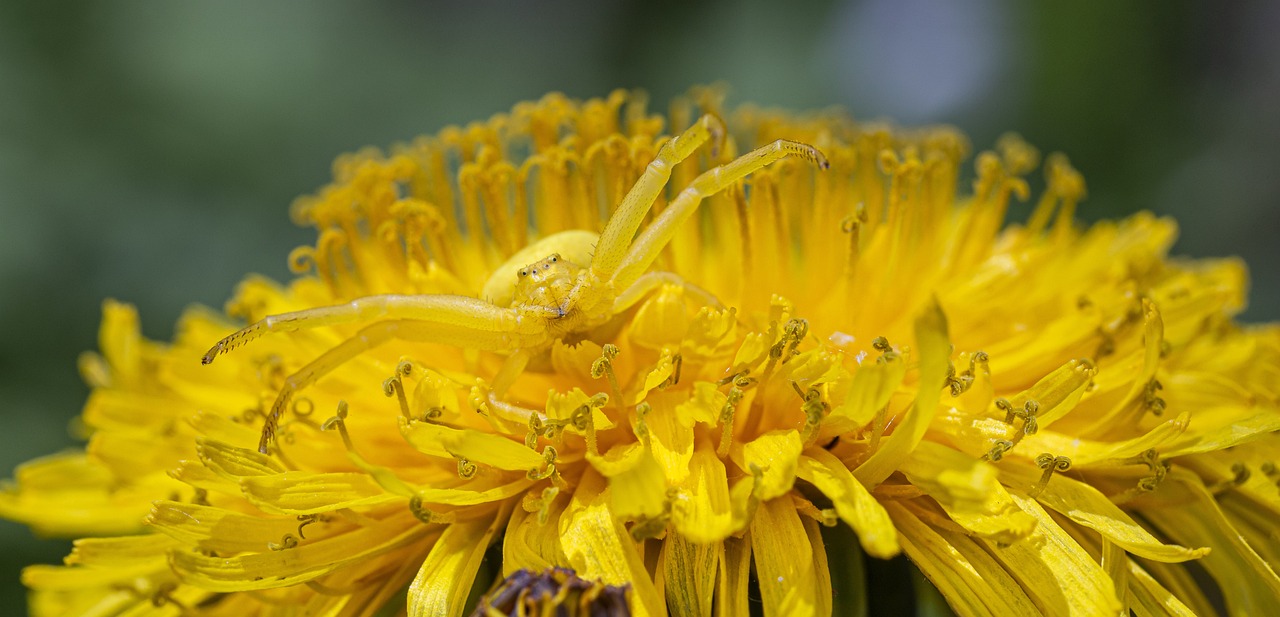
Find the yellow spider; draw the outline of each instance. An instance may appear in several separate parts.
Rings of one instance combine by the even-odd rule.
[[[601,234],[578,230],[559,232],[535,242],[516,253],[488,279],[482,295],[494,302],[458,295],[378,295],[362,297],[343,304],[269,316],[220,340],[201,358],[204,364],[269,332],[283,332],[355,322],[372,322],[353,336],[323,354],[286,379],[263,427],[258,450],[266,454],[284,409],[296,393],[363,352],[394,339],[433,342],[510,354],[491,384],[491,396],[499,399],[532,358],[566,337],[581,336],[630,307],[663,283],[680,281],[674,274],[646,271],[704,198],[726,189],[750,173],[787,156],[798,156],[827,169],[826,157],[810,145],[780,139],[703,173],[678,195],[648,228],[636,236],[637,229],[669,179],[673,167],[695,153],[709,138],[717,148],[726,131],[718,118],[706,114],[689,129],[665,143],[607,222]],[[718,304],[710,294],[694,289],[712,304]],[[587,268],[575,265],[589,259]]]

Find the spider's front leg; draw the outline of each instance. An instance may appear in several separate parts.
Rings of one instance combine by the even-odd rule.
[[[286,379],[264,423],[258,450],[265,453],[276,432],[280,420],[296,393],[357,356],[393,339],[427,342],[487,351],[505,351],[521,357],[524,348],[544,345],[548,339],[545,310],[539,311],[539,307],[501,308],[474,298],[444,295],[384,295],[360,298],[344,304],[270,316],[222,339],[201,359],[206,365],[222,354],[270,332],[281,332],[359,322],[374,322],[309,363]]]
[[[634,242],[624,247],[609,247],[611,252],[621,249],[626,252],[614,270],[613,261],[593,259],[591,266],[593,276],[611,276],[614,289],[625,290],[633,286],[655,261],[661,251],[673,238],[679,226],[693,214],[703,199],[726,189],[749,174],[785,157],[798,157],[814,163],[822,170],[830,166],[824,155],[814,147],[794,141],[778,140],[750,152],[728,163],[708,170],[700,175],[672,201],[656,220],[637,237]]]
[[[482,332],[502,332],[536,334],[541,328],[531,320],[522,320],[517,312],[470,297],[450,295],[378,295],[359,298],[344,304],[315,308],[269,316],[218,341],[202,358],[202,364],[210,364],[216,357],[272,332],[286,332],[317,327],[372,321],[382,318],[421,320]]]

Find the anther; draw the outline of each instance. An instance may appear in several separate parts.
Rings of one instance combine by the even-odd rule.
[[[678,384],[682,365],[682,355],[677,353],[671,357],[672,369],[672,374],[657,386],[658,389],[665,389],[671,386]]]
[[[811,387],[808,391],[803,391],[796,382],[792,381],[791,384],[793,388],[803,401],[801,406],[806,418],[802,434],[802,439],[805,445],[811,445],[816,438],[819,429],[829,410],[829,405],[823,400],[821,391],[815,387]]]
[[[457,474],[461,479],[468,480],[474,478],[478,472],[478,467],[476,464],[465,458],[459,458],[457,461]]]
[[[525,441],[525,446],[532,450],[536,450],[536,446],[539,438],[543,433],[545,429],[541,416],[537,414],[530,414],[528,424],[529,430],[526,434]]]
[[[541,503],[537,513],[537,519],[540,525],[545,525],[549,520],[552,506],[555,499],[559,493],[559,488],[555,485],[544,488],[541,494]]]
[[[354,451],[354,447],[345,424],[345,420],[348,414],[348,406],[345,400],[340,400],[337,408],[336,415],[330,418],[323,423],[321,427],[322,431],[338,430],[346,448],[350,451]]]
[[[623,400],[620,386],[612,366],[612,361],[616,358],[620,351],[616,345],[610,344],[605,344],[602,348],[602,356],[593,362],[590,373],[593,379],[598,379],[603,376],[607,376],[608,381],[612,393],[616,398],[619,405],[623,404]]]
[[[442,513],[431,510],[424,503],[420,495],[415,495],[410,498],[408,505],[410,511],[416,519],[425,524],[453,524],[457,519],[455,512]]]
[[[307,526],[321,521],[320,516],[313,514],[307,515],[299,515],[296,517],[299,522],[299,526],[297,528],[297,532],[300,539],[305,539],[305,535],[304,530]]]
[[[646,418],[652,409],[651,403],[646,402],[642,402],[635,406],[636,418],[636,424],[634,430],[636,436],[642,444],[648,446],[649,431],[647,425]]]
[[[1069,458],[1065,456],[1055,456],[1050,453],[1042,453],[1036,457],[1035,461],[1038,467],[1043,470],[1042,475],[1035,485],[1028,491],[1028,495],[1033,498],[1038,497],[1047,486],[1049,481],[1055,472],[1067,471],[1071,466],[1071,462]]]
[[[799,514],[807,516],[825,527],[834,527],[839,521],[838,516],[834,508],[819,508],[806,498],[798,496],[793,496],[793,501]]]
[[[541,469],[536,468],[532,468],[528,470],[526,475],[528,479],[536,481],[545,479],[552,476],[556,471],[555,463],[558,456],[558,452],[553,446],[549,445],[543,449],[543,464]]]
[[[1164,387],[1157,379],[1153,379],[1144,387],[1144,405],[1153,415],[1158,416],[1162,415],[1166,407],[1165,401],[1156,394]]]
[[[276,552],[294,548],[298,545],[298,539],[292,534],[284,534],[280,543],[270,542],[267,545],[270,550]]]
[[[1012,441],[1006,440],[997,440],[989,452],[984,455],[983,458],[992,462],[999,462],[1003,457],[1014,445]]]
[[[409,406],[401,377],[401,373],[398,369],[396,374],[383,381],[383,389],[384,395],[388,397],[395,396],[398,402],[403,417],[407,419],[413,419]]]
[[[732,441],[733,426],[736,407],[744,397],[744,391],[735,385],[730,390],[727,396],[726,402],[722,408],[719,419],[722,429],[716,454],[722,458],[728,456]]]
[[[885,353],[889,352],[893,350],[892,346],[889,342],[886,337],[878,336],[873,339],[872,346],[875,350]]]
[[[1217,493],[1233,489],[1243,485],[1251,478],[1251,471],[1242,463],[1238,462],[1231,465],[1232,477],[1219,482],[1210,488],[1211,493]]]

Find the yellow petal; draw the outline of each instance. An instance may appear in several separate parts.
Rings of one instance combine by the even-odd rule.
[[[943,385],[947,375],[950,344],[948,339],[946,318],[936,300],[930,302],[916,319],[914,327],[916,339],[915,353],[920,363],[919,388],[915,402],[901,423],[870,457],[852,472],[864,486],[873,487],[884,481],[910,454],[924,434],[937,411]]]
[[[69,537],[89,535],[115,535],[140,533],[148,501],[157,495],[190,489],[161,474],[153,474],[144,479],[125,483],[81,453],[73,452],[42,457],[19,466],[15,472],[15,485],[0,489],[0,516],[25,523],[42,535]]]
[[[1020,583],[1012,578],[1007,570],[974,540],[966,536],[928,526],[901,504],[891,502],[885,506],[900,531],[903,550],[945,597],[953,610],[962,617],[992,615],[1033,615],[1040,611],[1027,596]]]
[[[749,614],[748,599],[749,575],[751,560],[751,539],[748,531],[742,538],[726,538],[722,544],[723,548],[719,555],[720,563],[716,589],[716,600],[715,605],[717,617],[735,617]]]
[[[177,542],[170,538],[159,534],[100,538],[84,538],[75,541],[72,553],[65,559],[66,565],[82,565],[92,567],[114,567],[129,566],[145,562],[154,565],[155,560],[166,560],[166,550],[177,546]]]
[[[737,516],[730,498],[725,466],[709,444],[704,443],[696,451],[691,461],[691,473],[682,486],[672,510],[672,521],[677,532],[692,542],[709,543],[722,540],[740,529],[744,523],[741,516]]]
[[[1033,517],[1019,509],[999,481],[996,469],[991,465],[948,447],[928,441],[922,441],[911,458],[904,462],[901,470],[911,483],[936,500],[953,521],[976,535],[1001,543],[1011,543],[1024,538],[1031,534],[1036,524]]]
[[[435,543],[409,587],[407,613],[411,617],[456,616],[471,608],[465,604],[484,555],[495,534],[507,521],[508,511],[448,525]]]
[[[1201,557],[1210,552],[1208,547],[1191,549],[1173,544],[1164,544],[1135,522],[1109,499],[1092,486],[1075,480],[1059,473],[1047,483],[1037,499],[1041,504],[1066,516],[1080,525],[1095,530],[1111,542],[1138,556],[1157,561],[1175,563]],[[1041,471],[1018,465],[1005,465],[1001,467],[1002,479],[1012,486],[1030,486],[1038,481]]]
[[[650,455],[641,448],[641,454],[637,464],[623,472],[609,479],[610,492],[610,505],[614,515],[625,520],[630,520],[659,516],[665,509],[667,483],[662,466]]]
[[[521,569],[539,572],[552,567],[563,567],[569,565],[561,547],[559,537],[550,526],[560,515],[569,500],[561,498],[557,500],[547,510],[547,523],[539,523],[539,512],[530,513],[522,508],[516,508],[506,528],[503,544],[502,575],[506,577]]]
[[[162,500],[154,502],[148,523],[163,534],[157,537],[176,540],[203,550],[224,554],[235,554],[245,552],[260,552],[269,548],[272,543],[279,544],[286,535],[298,536],[299,522],[296,517],[267,518],[250,516],[214,507]],[[318,525],[313,525],[303,530],[316,535]]]
[[[711,425],[717,422],[722,409],[727,401],[727,397],[713,382],[699,381],[694,383],[693,394],[686,400],[680,403],[676,409],[677,416],[681,418],[691,426],[695,422],[700,422]]]
[[[454,457],[508,471],[524,471],[541,467],[543,462],[542,456],[522,443],[498,434],[468,429],[444,433],[441,437],[441,445]]]
[[[1139,607],[1149,614],[1157,616],[1186,617],[1193,617],[1197,614],[1157,581],[1137,564],[1130,559],[1128,563],[1129,587],[1129,596],[1134,605],[1135,610]]]
[[[238,447],[214,440],[199,439],[197,443],[197,453],[204,464],[216,473],[230,479],[278,474],[286,470],[277,461],[253,449]]]
[[[602,477],[590,470],[582,478],[568,507],[560,518],[558,526],[564,552],[570,564],[580,577],[597,580],[610,585],[632,584],[633,594],[632,608],[637,615],[661,615],[664,611],[663,597],[654,586],[634,541],[610,511],[608,490]]]
[[[265,512],[285,514],[312,514],[332,511],[348,507],[365,506],[402,500],[399,496],[388,494],[370,477],[363,473],[313,473],[292,471],[278,474],[246,477],[241,480],[241,488],[247,498]]]
[[[1149,449],[1158,448],[1163,456],[1169,444],[1188,429],[1191,414],[1184,413],[1176,417],[1162,422],[1140,436],[1119,441],[1105,442],[1084,439],[1051,431],[1042,431],[1025,439],[1010,454],[1030,458],[1041,452],[1051,452],[1070,458],[1074,467],[1086,467],[1096,463],[1117,461],[1134,457]]]
[[[1018,580],[1044,614],[1055,615],[1118,615],[1120,606],[1114,586],[1107,574],[1035,501],[1012,494],[1016,504],[1036,519],[1037,526],[1031,537],[1007,546],[999,546],[985,540],[992,554]]]
[[[799,476],[819,489],[831,500],[840,519],[856,531],[861,545],[868,554],[885,560],[900,553],[896,530],[885,509],[849,471],[839,459],[822,448],[810,448],[800,460],[797,470]]]
[[[314,541],[302,540],[293,548],[229,557],[215,557],[192,551],[175,551],[171,553],[170,566],[187,583],[207,590],[225,592],[267,589],[291,586],[320,577],[352,564],[383,554],[439,532],[439,526],[423,524],[406,511],[367,527],[361,527],[347,533]]]
[[[869,424],[876,414],[888,404],[891,397],[902,383],[906,373],[906,363],[899,359],[886,362],[866,362],[854,372],[852,378],[836,388],[843,391],[842,402],[832,409],[827,421],[832,422],[842,419],[850,429],[859,429]]]
[[[1234,529],[1230,522],[1223,514],[1212,495],[1204,488],[1198,476],[1184,470],[1174,468],[1161,486],[1161,492],[1169,491],[1171,498],[1179,500],[1180,505],[1173,507],[1156,507],[1144,509],[1141,514],[1172,539],[1185,544],[1213,546],[1214,550],[1199,561],[1223,590],[1229,612],[1233,614],[1271,614],[1280,603],[1280,579],[1269,564],[1262,560]]]
[[[664,540],[661,559],[666,602],[670,614],[676,617],[711,617],[717,575],[717,563],[723,548],[720,542],[706,544],[694,543],[679,534],[671,534]]]
[[[761,503],[751,523],[751,538],[752,552],[760,588],[764,615],[768,617],[803,617],[815,615],[817,607],[813,550],[793,502],[789,497],[784,497]]]
[[[659,464],[665,475],[667,481],[673,484],[683,483],[689,472],[689,462],[693,453],[693,422],[681,415],[676,405],[682,394],[670,393],[650,393],[646,399],[652,406],[650,412],[644,417],[649,430],[652,456]]]
[[[522,476],[518,479],[501,484],[497,484],[501,479],[490,481],[469,481],[465,483],[466,488],[423,486],[410,486],[416,496],[425,504],[457,506],[469,506],[505,500],[524,493],[534,482]]]
[[[827,559],[828,554],[821,535],[819,523],[811,518],[803,516],[801,520],[814,555],[814,585],[815,615],[825,617],[832,615],[833,590],[831,577]],[[843,547],[833,547],[840,551]]]
[[[770,500],[788,493],[794,484],[796,463],[803,447],[799,433],[794,430],[779,430],[766,433],[738,447],[736,443],[731,453],[732,458],[739,468],[746,472],[754,465],[763,471],[756,490],[756,496],[762,500]]]

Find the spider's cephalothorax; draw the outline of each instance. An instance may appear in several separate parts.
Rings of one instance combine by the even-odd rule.
[[[363,352],[393,339],[432,342],[506,354],[506,363],[492,381],[491,396],[500,398],[534,355],[570,336],[580,337],[641,300],[660,285],[680,280],[670,273],[648,271],[681,224],[691,216],[704,198],[733,186],[746,175],[784,157],[797,156],[826,169],[827,161],[815,147],[780,139],[703,173],[673,198],[651,224],[637,235],[637,231],[670,178],[672,169],[710,139],[718,147],[726,132],[719,118],[706,114],[687,130],[666,142],[614,211],[599,236],[588,231],[566,231],[548,236],[519,251],[489,279],[479,297],[456,295],[382,295],[362,297],[344,304],[270,316],[220,340],[202,357],[205,363],[266,333],[351,323],[367,323],[357,334],[324,353],[286,379],[264,425],[258,449],[266,453],[281,416],[296,393]]]
[[[557,252],[518,270],[515,292],[517,303],[521,305],[534,305],[554,311],[557,317],[564,317],[571,307],[569,301],[576,277],[581,268],[565,260]]]

